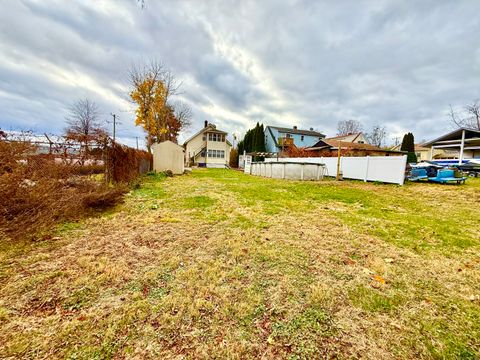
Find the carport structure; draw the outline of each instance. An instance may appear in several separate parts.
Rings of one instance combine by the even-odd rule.
[[[480,130],[465,128],[460,128],[431,141],[425,143],[423,146],[430,147],[430,159],[432,161],[434,149],[451,150],[458,151],[458,163],[462,164],[465,159],[480,158]]]

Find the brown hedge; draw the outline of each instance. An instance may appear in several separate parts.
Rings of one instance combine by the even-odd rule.
[[[117,183],[129,183],[131,182],[140,175],[147,172],[151,169],[153,158],[152,160],[152,155],[147,152],[142,150],[137,150],[117,143],[113,143],[106,149],[106,172],[108,181],[111,181]]]

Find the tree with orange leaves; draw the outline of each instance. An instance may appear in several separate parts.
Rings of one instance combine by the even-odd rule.
[[[162,64],[151,60],[149,65],[142,67],[133,67],[129,75],[132,88],[130,96],[133,102],[137,104],[135,124],[143,127],[147,134],[147,149],[151,153],[151,145],[155,142],[161,142],[166,140],[177,141],[177,137],[180,131],[190,124],[191,110],[185,105],[180,103],[172,104],[171,100],[174,95],[177,95],[181,84],[177,82],[174,76],[170,71],[166,70]]]

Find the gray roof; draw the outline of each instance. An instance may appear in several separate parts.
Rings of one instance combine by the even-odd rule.
[[[465,136],[466,139],[480,136],[480,130],[462,127],[455,130],[449,133],[443,135],[433,140],[424,143],[423,145],[425,146],[429,146],[433,144],[438,141],[453,140],[461,140],[462,135],[462,131],[465,131],[466,135]]]
[[[280,132],[285,133],[314,136],[321,137],[325,137],[325,135],[319,132],[311,130],[304,130],[300,129],[288,128],[272,126],[266,126],[272,129],[275,129]]]

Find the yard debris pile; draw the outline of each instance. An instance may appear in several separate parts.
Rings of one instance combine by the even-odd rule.
[[[109,186],[92,174],[98,173],[99,165],[79,166],[67,161],[60,161],[49,154],[37,155],[35,146],[27,141],[21,142],[17,141],[11,142],[2,137],[0,144],[0,240],[9,239],[36,239],[58,222],[77,219],[98,209],[109,207],[121,201],[124,193],[129,189],[124,185]]]

